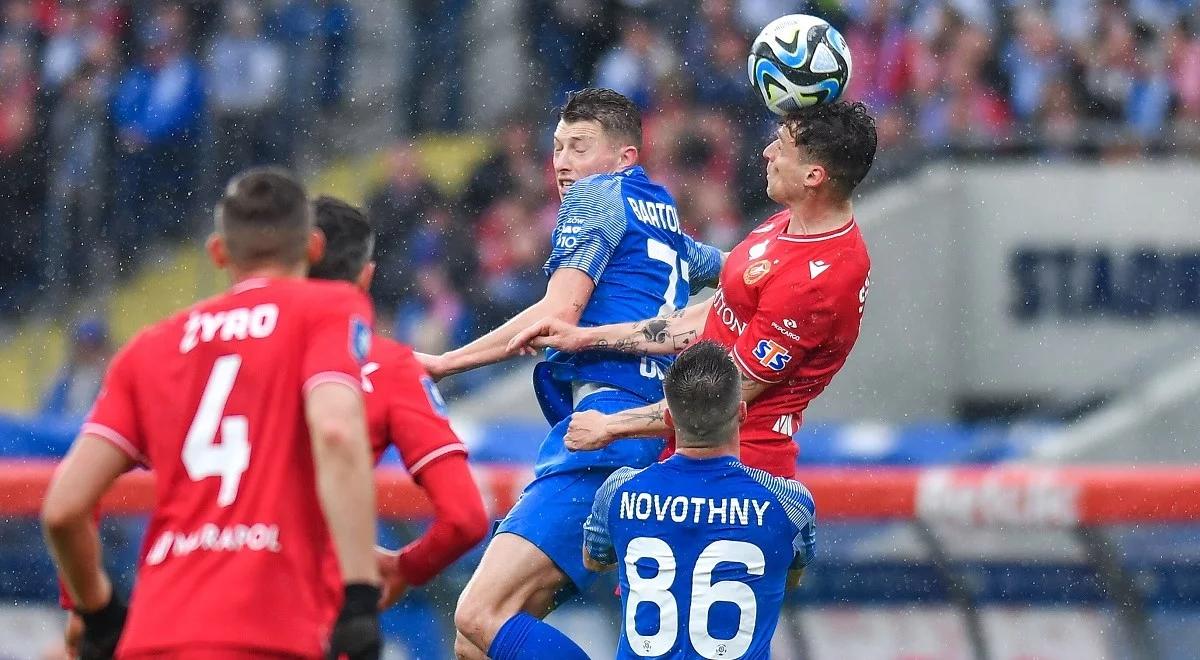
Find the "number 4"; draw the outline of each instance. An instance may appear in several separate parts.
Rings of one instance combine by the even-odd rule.
[[[222,416],[241,364],[241,356],[228,354],[217,359],[202,395],[199,407],[187,434],[182,451],[182,460],[190,478],[195,482],[215,475],[221,478],[217,502],[220,507],[227,507],[235,501],[242,475],[249,466],[250,448],[248,440],[248,420],[244,415]],[[220,443],[217,442],[218,425],[220,432]]]

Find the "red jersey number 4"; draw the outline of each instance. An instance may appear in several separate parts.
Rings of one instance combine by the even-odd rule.
[[[219,507],[227,507],[236,500],[242,474],[248,469],[250,460],[249,425],[246,415],[222,416],[242,362],[240,355],[225,355],[216,359],[201,398],[198,409],[188,431],[182,450],[182,460],[191,481],[199,481],[211,477],[221,478],[217,501]]]

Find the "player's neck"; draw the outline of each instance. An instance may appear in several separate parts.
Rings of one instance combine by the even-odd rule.
[[[237,285],[247,280],[256,279],[302,279],[306,277],[308,271],[304,265],[291,266],[275,265],[265,265],[243,269],[230,265],[227,270],[232,285]]]
[[[737,449],[728,445],[721,445],[716,447],[685,447],[677,446],[676,453],[690,459],[697,460],[703,460],[724,457],[738,457]]]
[[[791,213],[791,220],[785,233],[793,235],[814,235],[834,231],[846,225],[853,216],[853,204],[848,200],[831,204],[825,200],[808,198],[789,205]]]

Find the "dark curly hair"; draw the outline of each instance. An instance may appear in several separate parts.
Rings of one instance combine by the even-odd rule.
[[[789,114],[780,122],[786,128],[796,144],[824,166],[832,183],[847,198],[867,175],[873,163],[877,147],[877,137],[874,119],[862,102],[839,102],[810,106]]]

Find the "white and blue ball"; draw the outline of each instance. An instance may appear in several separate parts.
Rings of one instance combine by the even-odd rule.
[[[748,60],[748,73],[751,81],[769,109],[776,114],[785,115],[811,105],[834,102],[841,96],[851,78],[852,66],[850,50],[843,36],[826,21],[810,15],[792,14],[775,19],[763,29],[753,43]]]

